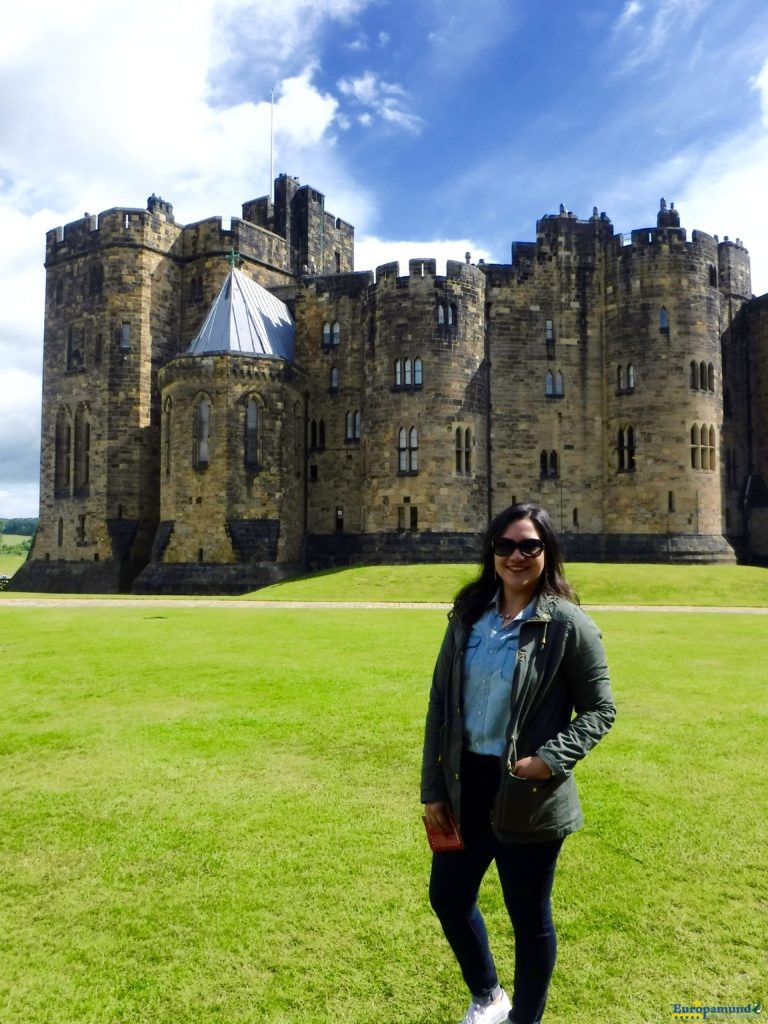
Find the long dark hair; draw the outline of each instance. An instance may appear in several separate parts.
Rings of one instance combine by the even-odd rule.
[[[494,561],[493,542],[500,538],[510,523],[530,518],[538,535],[544,542],[545,565],[537,586],[536,594],[548,593],[561,597],[578,604],[578,596],[565,578],[561,547],[550,516],[546,510],[531,501],[524,501],[513,505],[502,511],[491,521],[483,540],[479,575],[459,590],[454,601],[454,609],[459,616],[471,623],[477,620],[493,597],[498,587]]]

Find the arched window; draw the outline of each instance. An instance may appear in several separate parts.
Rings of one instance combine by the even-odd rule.
[[[412,362],[410,358],[406,358],[404,362],[404,385],[408,387],[412,386],[413,381],[412,372]]]
[[[402,386],[402,361],[399,359],[395,360],[394,367],[394,375],[395,387],[398,388]]]
[[[171,475],[172,458],[171,454],[172,450],[172,401],[169,396],[165,401],[163,411],[162,438],[163,438],[163,456],[164,470],[166,477]]]
[[[457,326],[458,320],[458,308],[456,303],[450,303],[448,310],[448,321],[449,325],[453,326]]]
[[[260,468],[262,461],[261,453],[262,437],[261,409],[257,400],[254,396],[250,396],[246,402],[245,415],[245,431],[244,460],[246,468],[253,472]]]
[[[408,472],[408,453],[407,432],[405,428],[400,428],[398,435],[398,472],[403,473]]]
[[[325,424],[323,419],[320,419],[318,425],[318,446],[320,450],[325,450]]]
[[[572,524],[575,530],[579,528],[579,523],[578,508],[574,507],[572,511]]]
[[[338,390],[338,379],[339,381],[338,368],[333,366],[330,371],[329,380],[329,387],[332,392]]]
[[[446,311],[447,321],[448,326],[452,326],[454,323],[454,308],[453,304],[448,304]]]
[[[626,444],[627,450],[626,465],[627,471],[634,471],[636,463],[635,456],[635,445],[634,430],[631,426],[627,428],[626,435]]]
[[[195,408],[193,425],[194,437],[194,455],[193,460],[194,468],[198,470],[206,470],[209,464],[210,452],[211,408],[210,400],[206,397],[201,397],[198,401]]]
[[[461,428],[456,428],[455,435],[455,471],[460,474],[463,472],[463,451],[462,432]]]
[[[355,411],[354,416],[354,439],[359,441],[361,436],[361,417],[359,411]]]
[[[437,315],[438,325],[444,325],[446,321],[446,311],[444,303],[438,303],[437,310]]]
[[[551,397],[554,393],[554,380],[552,372],[547,369],[545,379],[545,397]]]
[[[62,496],[69,493],[70,479],[71,439],[71,427],[67,410],[61,408],[57,414],[56,423],[55,446],[54,486],[56,496]]]
[[[469,428],[466,428],[464,435],[464,463],[465,473],[470,474],[472,470],[471,447],[472,447],[471,440],[471,432]]]
[[[413,474],[418,473],[418,429],[414,426],[409,430],[403,427],[398,431],[398,472],[402,474],[408,473]]]
[[[662,306],[659,311],[659,329],[661,333],[669,333],[669,316],[666,307]]]
[[[699,389],[705,391],[707,390],[708,383],[707,364],[702,360],[699,365]]]
[[[689,385],[692,390],[698,390],[698,370],[697,363],[693,359],[690,363],[689,376]]]
[[[323,325],[322,340],[323,347],[328,348],[331,344],[331,326],[329,322],[325,322]]]
[[[710,392],[714,393],[715,389],[715,374],[714,365],[711,363],[709,363],[707,369],[707,385]]]
[[[709,265],[709,284],[713,287],[717,287],[718,281],[718,275],[717,268],[713,265]]]
[[[693,469],[701,469],[701,458],[700,437],[698,425],[694,424],[691,429],[691,465]]]
[[[618,392],[623,392],[624,388],[624,369],[622,365],[617,366],[617,371],[616,386]]]
[[[635,369],[633,364],[628,364],[627,369],[627,391],[634,391],[635,385]]]
[[[333,323],[332,332],[332,345],[335,347],[339,346],[340,342],[340,325],[338,321]]]
[[[348,442],[360,440],[361,426],[360,413],[357,411],[347,411],[345,422],[345,438]]]
[[[618,471],[625,471],[626,467],[625,434],[623,428],[619,428],[617,434],[617,449]]]
[[[709,457],[709,448],[708,444],[709,436],[708,428],[703,424],[700,428],[701,467],[703,470],[710,470]]]
[[[543,478],[547,477],[548,473],[548,454],[546,450],[542,450],[540,454],[540,476]]]
[[[552,477],[557,477],[559,472],[558,459],[558,453],[553,449],[550,453],[549,462],[549,475]]]
[[[709,448],[709,469],[713,472],[716,468],[716,435],[714,426],[710,426],[708,434]]]
[[[558,370],[555,375],[554,382],[554,395],[561,398],[564,394],[564,381],[562,373]]]
[[[414,387],[421,387],[423,383],[423,372],[422,361],[419,357],[414,360]]]
[[[75,450],[74,469],[74,488],[76,493],[88,487],[90,471],[90,424],[86,417],[83,406],[78,406],[75,416],[74,446]]]
[[[418,431],[416,427],[412,427],[409,432],[409,444],[410,466],[410,472],[415,473],[418,471]]]

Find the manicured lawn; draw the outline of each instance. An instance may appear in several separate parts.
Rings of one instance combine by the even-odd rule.
[[[1,608],[0,772],[0,1019],[3,1024],[381,1024],[455,1024],[467,1005],[462,983],[425,898],[428,856],[419,818],[418,766],[426,693],[445,615],[428,611],[161,609],[138,605],[133,608]],[[767,884],[764,863],[768,798],[765,745],[768,632],[761,617],[600,613],[620,710],[615,730],[578,769],[587,827],[565,844],[555,897],[561,951],[546,1024],[653,1024],[670,1019],[674,1001],[746,1003],[764,997]],[[512,957],[498,885],[490,877],[482,895],[503,981],[511,979]]]
[[[588,563],[571,563],[566,571],[584,604],[621,604],[727,606],[768,606],[768,569],[750,566],[724,565],[671,565]],[[287,600],[449,602],[465,581],[474,576],[476,569],[471,565],[461,564],[433,565],[373,566],[337,570],[271,586],[248,595],[254,599]]]

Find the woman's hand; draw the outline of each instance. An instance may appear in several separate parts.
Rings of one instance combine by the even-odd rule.
[[[432,802],[424,805],[424,814],[427,824],[445,834],[451,834],[453,830],[450,823],[451,808],[449,803],[445,802]]]
[[[545,780],[551,778],[553,773],[550,768],[544,760],[537,755],[525,757],[516,762],[513,769],[513,774],[526,779]]]

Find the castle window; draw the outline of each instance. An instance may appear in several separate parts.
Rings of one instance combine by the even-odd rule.
[[[667,308],[662,306],[659,311],[659,327],[660,333],[669,334],[669,318]]]
[[[332,367],[330,371],[329,380],[329,389],[334,392],[338,390],[338,382],[339,378],[338,373],[338,367]]]
[[[691,361],[689,371],[689,384],[691,390],[698,390],[698,368],[695,361]]]
[[[552,372],[549,370],[547,370],[545,380],[545,396],[549,397],[553,396],[554,392],[554,380]]]
[[[402,385],[402,360],[399,359],[394,362],[394,384],[395,388],[400,388]]]
[[[547,343],[553,343],[555,339],[554,334],[554,329],[553,320],[547,319],[545,322],[545,339]]]
[[[86,418],[83,407],[79,406],[76,411],[74,424],[75,428],[74,435],[74,490],[76,494],[81,494],[88,488],[90,472],[90,436],[91,430],[90,425]]]
[[[675,508],[674,491],[668,491],[668,496],[667,509],[668,513],[675,513]]]
[[[618,472],[632,472],[636,469],[635,447],[634,428],[630,426],[626,428],[619,428],[617,435],[617,450]]]
[[[572,511],[572,524],[574,529],[579,529],[579,523],[578,508],[574,507]]]
[[[343,532],[344,528],[344,519],[343,506],[336,506],[335,513],[335,526],[336,532]]]
[[[703,360],[699,365],[699,389],[703,391],[707,391],[707,381],[708,377],[706,364]]]
[[[359,411],[355,411],[354,418],[354,436],[356,441],[359,441],[361,436],[361,419]]]
[[[128,322],[123,322],[121,326],[119,347],[123,351],[129,350],[131,346],[131,324]]]
[[[66,409],[59,409],[56,420],[54,479],[54,489],[56,497],[66,496],[69,492],[70,480],[71,434],[71,427],[68,421],[68,415]]]
[[[404,531],[406,527],[406,510],[405,506],[401,505],[397,508],[398,518],[398,527],[397,527],[399,531]]]
[[[339,251],[335,251],[335,266],[337,274],[341,272],[341,255]]]
[[[310,424],[310,450],[317,450],[318,442],[317,421],[313,419]]]
[[[329,322],[325,322],[323,325],[322,336],[322,344],[324,348],[329,348],[331,344],[331,326]]]
[[[714,426],[709,426],[709,467],[712,472],[716,469],[716,435]]]
[[[340,325],[338,321],[333,323],[332,330],[332,344],[334,347],[338,347],[340,343]]]
[[[85,545],[85,528],[86,518],[85,514],[78,514],[78,522],[76,534],[76,541],[78,545]]]
[[[414,474],[418,472],[418,432],[417,428],[413,427],[409,430],[403,427],[398,431],[398,472],[401,474]]]
[[[458,309],[456,303],[451,303],[448,308],[448,324],[451,326],[457,326],[458,320]]]
[[[193,457],[194,468],[199,471],[207,470],[209,463],[210,429],[211,425],[211,406],[208,397],[202,397],[196,404],[193,423],[194,434]]]
[[[463,450],[462,433],[461,428],[457,428],[455,432],[455,469],[456,473],[461,474],[463,471]]]
[[[57,544],[60,548],[63,544],[64,524],[63,517],[58,519],[57,530]]]
[[[325,450],[326,438],[325,424],[323,419],[320,419],[318,425],[318,446],[320,450]]]
[[[718,281],[718,275],[717,268],[713,265],[709,265],[709,284],[713,287],[717,287]]]
[[[448,304],[446,310],[446,317],[448,326],[454,326],[454,312],[455,308],[453,304]]]
[[[190,301],[200,301],[203,297],[203,279],[201,275],[190,279],[189,297]]]
[[[548,474],[548,454],[546,450],[542,450],[540,454],[540,474],[541,478],[546,478]]]
[[[707,387],[710,392],[714,393],[715,389],[715,376],[714,365],[710,362],[707,367]]]
[[[168,397],[164,404],[162,429],[163,441],[163,453],[164,471],[166,476],[171,476],[171,466],[172,462],[171,455],[171,447],[172,437],[171,428],[172,406],[172,400]]]
[[[444,303],[438,303],[437,311],[437,315],[438,325],[443,326],[446,322],[446,309]]]
[[[417,506],[411,505],[410,508],[410,521],[409,526],[410,530],[414,532],[418,530],[418,510]]]
[[[361,424],[360,415],[359,411],[347,411],[345,425],[345,438],[347,442],[354,442],[360,440]]]
[[[262,409],[258,400],[255,396],[250,396],[246,402],[245,415],[244,462],[246,469],[251,472],[257,472],[261,467],[263,460],[263,422]]]
[[[67,371],[75,372],[83,369],[84,328],[76,328],[70,325],[68,329],[66,359],[66,367]]]
[[[469,428],[466,428],[464,436],[464,468],[466,474],[470,474],[472,470],[471,451],[471,433]]]
[[[552,450],[550,453],[549,464],[549,473],[550,477],[557,477],[559,473],[558,460],[558,455],[556,451]]]
[[[554,397],[562,397],[564,394],[564,379],[562,373],[558,370],[555,375],[554,382]]]
[[[622,365],[617,366],[617,381],[616,385],[617,389],[617,392],[622,393],[624,390],[624,369]]]
[[[411,387],[413,382],[412,371],[412,359],[406,358],[404,362],[404,376],[403,378],[405,387]]]
[[[421,387],[423,382],[423,376],[422,361],[419,357],[414,360],[414,387]]]
[[[631,392],[634,391],[635,385],[635,369],[633,364],[628,364],[627,369],[627,391]]]
[[[694,469],[701,469],[701,459],[700,436],[698,426],[694,424],[691,429],[691,467]]]
[[[700,429],[701,470],[710,470],[709,448],[708,443],[709,433],[706,426],[702,425]]]

